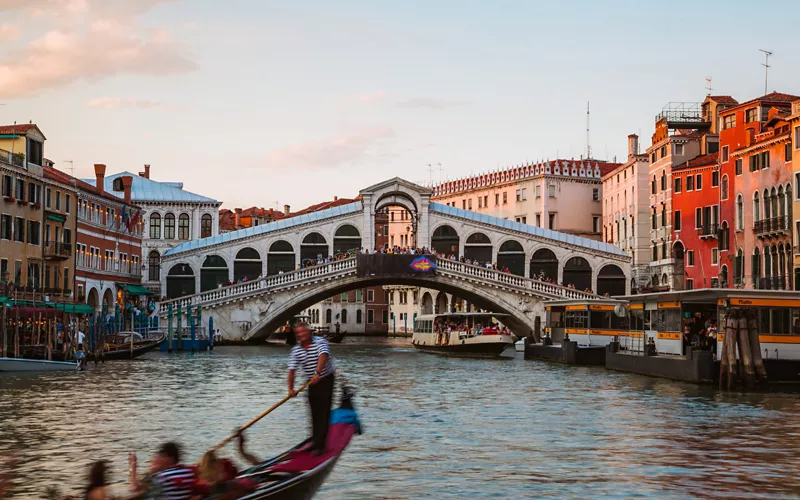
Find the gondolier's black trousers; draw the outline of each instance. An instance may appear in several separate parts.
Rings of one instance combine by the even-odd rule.
[[[325,450],[333,398],[334,386],[334,374],[332,373],[322,378],[315,384],[310,386],[308,390],[308,397],[312,418],[312,431],[313,451],[320,453]]]

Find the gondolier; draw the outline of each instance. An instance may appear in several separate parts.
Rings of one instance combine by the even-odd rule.
[[[310,329],[306,323],[302,322],[294,324],[292,329],[298,343],[291,350],[288,368],[288,385],[289,395],[293,397],[297,394],[294,388],[295,373],[298,369],[310,380],[311,384],[308,390],[308,398],[312,419],[312,449],[315,454],[321,454],[325,452],[332,403],[334,384],[334,364],[329,351],[328,342],[323,338],[311,335]]]

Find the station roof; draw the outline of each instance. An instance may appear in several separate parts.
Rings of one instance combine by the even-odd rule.
[[[635,303],[662,301],[666,302],[670,301],[686,303],[716,303],[718,299],[735,298],[758,299],[793,299],[800,300],[800,295],[797,291],[779,290],[762,290],[719,288],[706,288],[700,289],[639,294],[617,297],[623,300]]]
[[[338,206],[327,209],[286,218],[265,224],[229,232],[197,240],[190,241],[180,244],[165,252],[163,256],[168,256],[212,246],[219,244],[273,232],[334,217],[361,211],[362,207],[361,201]]]
[[[496,217],[469,211],[438,203],[431,202],[429,206],[431,211],[443,214],[466,219],[475,222],[487,224],[528,234],[594,250],[627,257],[626,253],[618,247],[607,243],[552,230],[529,225]]]

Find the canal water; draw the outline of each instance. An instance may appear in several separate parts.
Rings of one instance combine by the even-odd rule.
[[[366,434],[356,437],[317,497],[322,499],[487,498],[524,498],[541,495],[565,498],[696,497],[795,498],[800,491],[800,395],[788,393],[722,394],[706,388],[592,368],[572,368],[536,361],[451,359],[416,352],[404,339],[337,344],[332,350],[339,366],[358,391],[356,400]],[[198,460],[202,452],[284,396],[287,347],[220,347],[213,353],[169,355],[155,352],[131,362],[110,362],[83,373],[0,377],[0,452],[18,449],[13,498],[42,498],[48,488],[57,487],[62,493],[75,492],[83,484],[89,462],[99,459],[111,460],[116,491],[124,492],[128,451],[137,451],[142,465],[161,441],[176,440],[183,443],[188,460]],[[275,455],[306,437],[308,420],[305,399],[290,401],[249,430],[249,450],[261,458]]]

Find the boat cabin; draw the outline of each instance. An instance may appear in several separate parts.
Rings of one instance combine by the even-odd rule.
[[[629,319],[627,313],[627,302],[614,299],[570,299],[548,302],[546,306],[546,316],[545,335],[549,335],[554,344],[560,344],[565,338],[577,342],[579,346],[603,346],[613,341],[615,337],[629,335]]]
[[[632,334],[638,333],[639,337],[628,337],[629,347],[621,338],[620,347],[638,351],[639,343],[633,341],[639,339],[646,343],[653,338],[658,354],[684,354],[686,347],[698,343],[698,332],[703,332],[713,325],[718,332],[717,355],[721,350],[727,312],[734,309],[756,309],[758,316],[761,347],[763,358],[800,359],[800,293],[790,291],[720,289],[715,288],[634,295],[621,297],[629,302],[630,329]]]
[[[434,314],[418,316],[415,321],[414,331],[421,333],[445,333],[450,327],[451,336],[457,333],[459,339],[463,339],[481,335],[498,335],[507,330],[498,320],[508,315],[496,313],[467,312],[469,313],[450,313]]]

